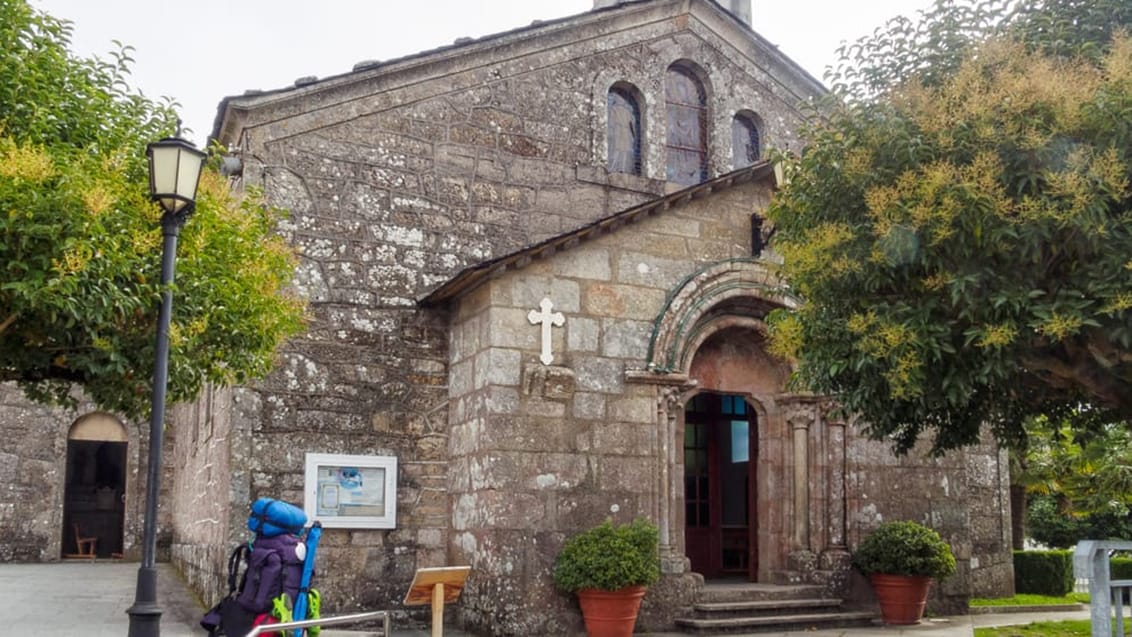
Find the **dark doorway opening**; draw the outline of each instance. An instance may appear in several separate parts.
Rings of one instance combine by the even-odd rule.
[[[127,442],[79,440],[68,440],[66,478],[64,498],[62,557],[116,557],[120,557],[123,549],[124,500],[127,450]],[[80,537],[86,540],[93,538],[93,543],[83,542],[81,546],[78,541]]]
[[[685,543],[692,570],[708,578],[739,577],[756,582],[758,566],[757,541],[756,460],[758,456],[757,417],[741,395],[702,393],[695,396],[685,407],[684,451],[685,523]]]

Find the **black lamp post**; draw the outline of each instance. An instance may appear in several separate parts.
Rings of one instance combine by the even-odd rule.
[[[160,637],[160,610],[156,598],[156,576],[155,559],[158,498],[160,489],[161,461],[168,368],[169,334],[176,248],[179,232],[188,216],[192,214],[202,166],[206,155],[181,138],[167,138],[147,146],[151,198],[159,202],[163,210],[162,220],[163,246],[161,274],[162,298],[157,332],[153,380],[142,555],[142,562],[138,574],[134,604],[126,611],[129,615],[129,637]]]

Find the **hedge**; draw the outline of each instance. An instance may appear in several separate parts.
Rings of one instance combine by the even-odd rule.
[[[1035,594],[1062,597],[1073,591],[1074,585],[1072,566],[1072,551],[1064,550],[1052,550],[1048,551],[1013,551],[1015,587],[1016,594]]]
[[[1132,580],[1132,558],[1126,557],[1114,557],[1110,559],[1110,580]]]

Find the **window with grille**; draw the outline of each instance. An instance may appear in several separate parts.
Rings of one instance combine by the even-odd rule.
[[[706,94],[702,84],[686,70],[675,66],[666,73],[665,94],[667,113],[667,180],[684,185],[693,185],[707,180],[707,158],[706,139],[707,117]]]
[[[743,114],[739,114],[734,117],[732,124],[733,169],[737,169],[754,164],[761,157],[760,138],[758,129],[752,118]]]
[[[613,172],[640,175],[642,171],[641,156],[641,119],[639,103],[630,88],[623,86],[615,86],[608,92],[607,103],[607,129],[608,171]]]

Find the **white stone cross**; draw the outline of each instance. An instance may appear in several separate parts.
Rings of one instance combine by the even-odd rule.
[[[565,318],[561,312],[552,312],[553,304],[549,298],[544,298],[540,303],[540,310],[531,310],[528,314],[529,323],[537,325],[541,323],[541,348],[540,361],[545,365],[550,365],[553,361],[553,356],[551,352],[551,326],[564,326]]]

